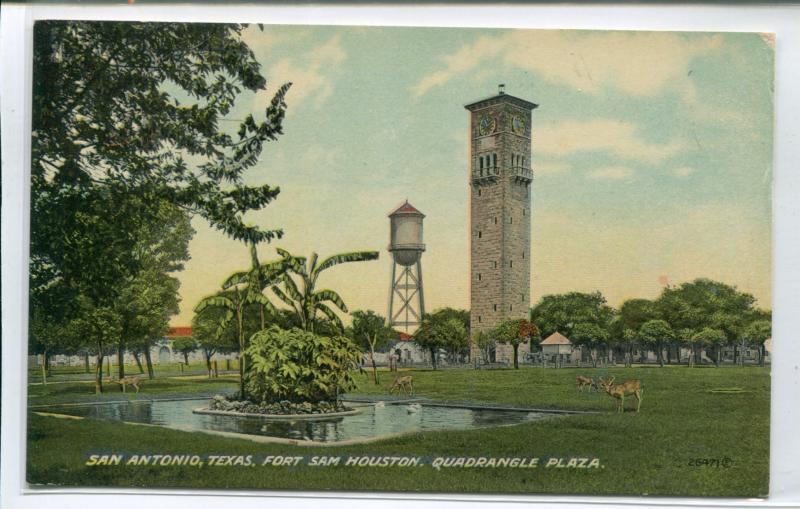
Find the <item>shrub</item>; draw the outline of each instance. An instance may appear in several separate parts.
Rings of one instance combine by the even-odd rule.
[[[335,402],[339,395],[355,388],[355,383],[349,370],[359,362],[361,353],[357,346],[347,338],[342,336],[323,337],[300,329],[283,330],[274,325],[253,335],[245,353],[251,362],[245,381],[247,393],[254,401],[267,403],[286,401],[293,403],[330,401]]]

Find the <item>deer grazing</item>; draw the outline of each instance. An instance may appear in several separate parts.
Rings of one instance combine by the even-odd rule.
[[[599,390],[597,384],[593,378],[579,375],[576,378],[578,390],[582,392],[584,387],[588,387],[590,390],[593,389],[596,391]]]
[[[600,385],[604,390],[608,394],[612,397],[617,400],[617,412],[624,412],[624,405],[625,397],[632,395],[636,398],[637,402],[636,413],[640,409],[643,391],[640,380],[628,380],[618,385],[614,385],[615,376],[609,380],[599,379]]]
[[[114,383],[119,384],[124,394],[126,391],[126,386],[130,385],[136,389],[136,393],[138,393],[140,389],[139,383],[141,381],[139,376],[127,376],[118,380],[113,378],[108,378],[104,380],[107,383]]]
[[[395,379],[394,383],[390,386],[389,391],[389,395],[396,389],[398,392],[402,389],[405,395],[406,393],[406,388],[410,389],[410,394],[413,395],[412,376],[408,375],[409,376],[402,376]]]

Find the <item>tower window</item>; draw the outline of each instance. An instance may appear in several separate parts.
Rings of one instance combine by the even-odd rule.
[[[482,231],[478,231],[478,238],[481,238],[482,236]]]
[[[478,315],[478,322],[481,323],[481,317],[482,316]]]
[[[509,217],[509,223],[512,224],[513,224],[513,217]]]
[[[493,264],[493,268],[495,268],[496,270],[497,266],[497,261],[493,261],[492,264]]]
[[[509,260],[509,266],[510,268],[513,267],[513,260]]]
[[[495,215],[494,220],[494,224],[497,224],[498,223],[498,219]]]
[[[493,307],[493,309],[496,313],[497,309],[497,304],[494,304]]]
[[[509,308],[510,311],[513,311],[513,305],[510,305]]]
[[[526,209],[524,208],[523,207],[522,212],[523,217],[526,216]],[[479,192],[480,194],[480,189]]]
[[[522,259],[525,259],[525,253],[526,252],[522,251]]]
[[[478,281],[481,281],[482,277],[481,273],[478,273],[477,276]]]
[[[522,294],[520,295],[521,299],[521,302],[524,302],[524,294]]]
[[[478,189],[478,193],[477,193],[480,198],[481,195],[481,189]]]
[[[492,158],[493,164],[492,166],[496,168],[497,166],[497,154],[495,153],[496,154],[492,154]]]

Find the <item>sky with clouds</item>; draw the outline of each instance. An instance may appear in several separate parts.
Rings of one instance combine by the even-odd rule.
[[[548,293],[601,290],[613,306],[633,297],[655,298],[665,282],[675,284],[703,276],[727,282],[755,295],[761,307],[770,307],[773,89],[773,50],[771,38],[760,34],[407,28],[252,26],[244,33],[270,84],[265,92],[243,95],[229,119],[239,119],[252,112],[258,119],[278,85],[291,80],[284,136],[265,146],[261,163],[249,172],[248,183],[279,185],[283,191],[275,202],[247,219],[266,228],[283,227],[285,238],[259,248],[261,260],[275,259],[277,246],[298,254],[326,254],[365,249],[382,251],[379,261],[342,265],[324,273],[319,284],[338,290],[350,308],[386,313],[391,264],[387,251],[389,211],[406,199],[426,214],[423,264],[426,304],[430,310],[445,306],[469,308],[468,151],[466,104],[496,94],[498,83],[505,83],[507,93],[539,104],[533,115],[532,303]],[[227,275],[250,264],[246,248],[194,220],[197,233],[190,246],[192,259],[181,274],[181,311],[172,325],[189,324],[197,300],[216,291]]]

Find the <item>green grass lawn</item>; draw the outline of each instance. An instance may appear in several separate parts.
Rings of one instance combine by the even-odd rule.
[[[768,494],[769,406],[769,371],[760,367],[728,368],[643,367],[600,370],[582,369],[461,370],[413,371],[415,391],[420,396],[435,399],[505,403],[552,409],[594,410],[602,413],[554,418],[510,427],[418,433],[367,444],[323,448],[261,443],[167,429],[97,421],[64,419],[29,414],[28,479],[33,485],[269,489],[483,492],[754,497]],[[219,467],[85,466],[89,451],[121,452],[142,454],[313,455],[345,456],[349,455],[538,457],[545,458],[599,457],[603,469],[434,469],[429,466],[413,468],[309,467]],[[577,373],[642,379],[644,394],[641,412],[612,413],[614,402],[605,394],[578,392],[574,384]],[[208,394],[220,389],[235,390],[235,378],[210,380],[169,379],[147,382],[138,397],[157,397],[175,394]],[[30,387],[30,405],[94,399],[86,383]],[[358,374],[360,394],[383,394],[396,373],[383,372],[380,387]],[[731,459],[728,466],[689,466],[694,459]],[[102,398],[120,398],[119,392],[104,394]],[[733,388],[737,390],[717,392],[711,390]]]

